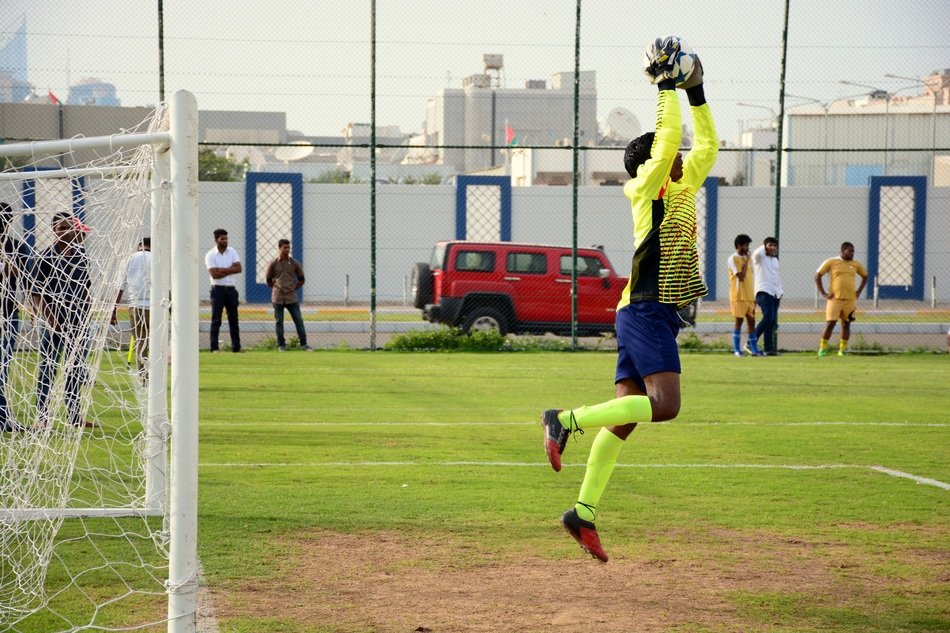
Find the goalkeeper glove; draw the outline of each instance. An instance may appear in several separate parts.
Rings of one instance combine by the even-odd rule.
[[[656,38],[653,43],[646,48],[643,64],[643,71],[652,84],[657,84],[665,80],[673,79],[673,69],[676,56],[680,50],[680,39],[674,36],[668,36],[661,38]]]
[[[694,55],[694,65],[693,70],[689,77],[681,84],[676,87],[686,90],[702,84],[703,82],[703,67],[698,55]]]

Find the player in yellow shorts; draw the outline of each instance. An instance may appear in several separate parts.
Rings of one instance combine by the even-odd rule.
[[[840,256],[827,259],[816,272],[814,280],[820,294],[827,299],[826,310],[826,324],[820,341],[818,357],[827,356],[827,345],[838,319],[842,324],[842,328],[838,356],[845,356],[850,336],[850,325],[855,318],[857,299],[864,289],[868,280],[868,274],[864,266],[859,262],[854,260],[854,246],[849,241],[841,244]],[[830,274],[830,292],[825,292],[822,279],[825,274]],[[855,275],[861,276],[860,286],[855,290]]]
[[[735,252],[730,255],[727,261],[727,269],[729,277],[729,294],[731,313],[734,318],[733,345],[734,356],[743,357],[743,351],[753,356],[764,356],[757,348],[757,338],[755,334],[755,307],[754,274],[750,263],[749,250],[751,239],[747,234],[740,234],[734,239]],[[748,335],[746,347],[741,346],[741,328],[744,319],[747,324]]]

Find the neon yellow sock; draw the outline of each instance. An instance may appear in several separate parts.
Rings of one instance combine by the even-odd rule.
[[[844,351],[847,349],[848,345],[848,341],[844,340],[840,340],[839,343],[839,351]]]
[[[574,420],[577,426],[582,429],[600,427],[620,425],[639,422],[652,422],[652,406],[648,397],[640,395],[631,395],[617,398],[596,405],[579,407],[575,409],[561,411],[558,415],[559,421],[566,427],[571,428],[571,416],[573,413]]]
[[[581,486],[577,504],[575,506],[578,516],[587,521],[594,521],[597,506],[616,464],[617,458],[625,442],[605,428],[601,428],[592,445],[583,482]]]
[[[819,348],[819,350],[823,350],[827,349],[828,339],[820,339]]]

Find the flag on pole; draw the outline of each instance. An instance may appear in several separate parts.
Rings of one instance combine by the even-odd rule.
[[[505,125],[506,141],[506,146],[513,146],[517,144],[517,137],[514,132],[514,130],[510,127],[506,121]]]
[[[48,90],[48,96],[50,100],[51,103],[55,105],[59,105],[61,103],[60,101],[51,90]]]

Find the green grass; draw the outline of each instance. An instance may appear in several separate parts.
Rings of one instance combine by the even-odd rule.
[[[490,354],[328,351],[308,354],[250,353],[201,355],[199,556],[218,605],[222,632],[401,630],[310,621],[294,614],[254,611],[244,602],[263,591],[300,591],[303,602],[313,587],[293,587],[295,566],[307,557],[300,540],[314,534],[355,535],[362,539],[424,539],[454,547],[451,560],[423,557],[397,563],[419,574],[490,568],[502,562],[575,568],[584,556],[557,526],[557,517],[576,497],[593,432],[569,443],[559,475],[546,466],[537,419],[540,409],[596,403],[611,398],[614,354],[529,352]],[[602,570],[642,569],[659,557],[676,566],[722,569],[740,579],[747,569],[775,569],[766,578],[778,582],[786,572],[820,567],[825,580],[784,590],[726,583],[717,595],[733,618],[721,628],[698,624],[662,630],[933,631],[950,629],[950,491],[870,469],[877,466],[950,483],[950,372],[946,356],[913,355],[816,359],[812,354],[738,360],[726,355],[688,354],[683,356],[683,407],[675,423],[641,425],[626,447],[602,502],[598,526],[613,560]],[[546,630],[544,621],[529,630]]]
[[[575,496],[591,437],[569,445],[564,472],[556,476],[546,468],[480,465],[543,463],[536,417],[541,408],[599,402],[612,396],[612,354],[421,354],[328,352],[284,358],[261,354],[252,363],[223,354],[202,361],[202,559],[211,584],[234,586],[278,576],[287,535],[316,529],[344,533],[403,533],[476,542],[476,550],[510,556],[575,557],[572,542],[551,544],[549,527]],[[624,465],[718,465],[724,468],[618,467],[606,496],[601,530],[608,529],[611,551],[637,557],[644,533],[663,536],[683,528],[724,529],[819,541],[831,539],[863,558],[880,549],[923,548],[947,560],[949,492],[868,469],[874,464],[950,483],[950,397],[946,389],[946,357],[928,356],[833,359],[831,364],[806,354],[736,363],[730,356],[684,355],[683,408],[676,423],[644,426],[620,458]],[[890,594],[849,605],[825,604],[809,592],[776,600],[766,592],[738,592],[730,599],[750,623],[783,622],[794,630],[934,630],[931,625],[950,626],[945,587],[910,599]],[[924,564],[879,572],[883,579],[903,574],[940,586]],[[838,466],[812,470],[734,468],[738,465]],[[704,551],[676,541],[682,555],[701,558]],[[848,615],[871,607],[884,612],[880,617]],[[931,529],[936,541],[919,542],[920,528]],[[399,461],[413,465],[358,466],[362,463]],[[284,464],[238,468],[232,464]]]

